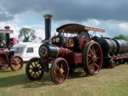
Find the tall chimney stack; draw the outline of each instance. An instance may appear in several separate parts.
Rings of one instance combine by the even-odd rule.
[[[48,14],[44,16],[45,24],[45,40],[49,40],[49,39],[51,36],[51,21],[52,15]]]

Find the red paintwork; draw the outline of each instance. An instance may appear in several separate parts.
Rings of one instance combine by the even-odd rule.
[[[60,48],[59,53],[59,55],[57,56],[61,57],[66,58],[66,59],[69,63],[82,64],[82,53],[75,53],[70,50],[71,49],[64,48]]]
[[[10,42],[13,46],[14,45],[17,43],[17,39],[15,38],[11,38]]]
[[[72,51],[66,48],[60,48],[59,52],[59,56],[64,57],[68,56]]]
[[[74,63],[77,64],[82,64],[82,53],[74,53]]]
[[[83,49],[84,48],[86,43],[90,41],[89,39],[88,39],[84,36],[83,35],[80,39],[80,48]]]
[[[114,56],[113,59],[115,61],[124,60],[128,60],[128,56]]]

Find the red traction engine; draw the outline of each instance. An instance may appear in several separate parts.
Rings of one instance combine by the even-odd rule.
[[[15,44],[14,39],[15,38],[10,38],[10,33],[14,32],[13,31],[12,29],[11,31],[9,26],[5,26],[5,29],[1,29],[0,32],[0,70],[4,69],[8,69],[10,66],[11,70],[16,71],[22,68],[23,64],[23,62],[22,58],[18,56],[14,56],[14,52],[9,49],[13,46],[14,42]]]
[[[104,30],[102,29],[84,26],[79,24],[67,24],[62,26],[57,29],[58,35],[54,36],[50,39],[49,38],[50,41],[43,42],[39,49],[39,54],[40,58],[34,58],[30,60],[26,67],[26,71],[27,77],[31,80],[40,80],[44,72],[49,72],[50,70],[50,75],[53,82],[57,84],[63,83],[65,79],[69,76],[69,74],[73,72],[73,70],[80,67],[89,75],[93,75],[99,72],[102,66],[103,60],[103,55],[101,47],[99,44],[90,38],[88,31],[96,31],[103,32]],[[50,31],[48,30],[45,32],[47,33]],[[51,36],[46,36],[49,37]]]

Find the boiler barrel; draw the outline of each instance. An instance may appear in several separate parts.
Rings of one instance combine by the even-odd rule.
[[[117,45],[115,41],[115,40],[109,38],[99,37],[94,37],[94,40],[100,44],[102,48],[104,55],[107,55],[109,53],[113,54],[117,53]]]
[[[117,40],[116,38],[116,42],[118,46],[118,53],[128,53],[128,41],[124,40]]]
[[[113,53],[117,53],[117,45],[115,41],[115,40],[107,38],[106,40],[105,38],[106,43],[108,46],[109,52],[113,54]]]
[[[68,48],[57,47],[52,45],[48,45],[42,44],[39,49],[39,56],[44,58],[47,57],[58,57],[59,56],[64,57],[68,55],[70,52],[71,54],[71,50],[67,49]]]

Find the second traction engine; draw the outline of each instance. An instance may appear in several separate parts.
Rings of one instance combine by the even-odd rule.
[[[128,41],[124,40],[116,39],[107,38],[103,37],[94,37],[94,40],[100,44],[103,52],[104,61],[103,66],[106,67],[114,67],[115,65],[116,64],[128,62]]]
[[[20,56],[16,56],[14,55],[14,51],[11,50],[12,46],[16,43],[16,39],[15,38],[11,38],[10,34],[13,33],[13,29],[12,31],[9,26],[5,26],[5,28],[4,29],[0,29],[0,70],[5,70],[9,68],[13,71],[16,71],[22,68],[23,64],[23,61],[21,57]]]

